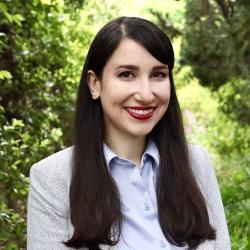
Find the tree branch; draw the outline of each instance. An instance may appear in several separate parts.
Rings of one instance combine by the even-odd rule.
[[[231,4],[230,0],[229,1],[223,0],[215,0],[218,5],[220,8],[223,16],[226,21],[228,22],[230,17],[230,14],[232,10],[232,2]]]

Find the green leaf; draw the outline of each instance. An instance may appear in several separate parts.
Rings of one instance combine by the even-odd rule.
[[[12,23],[13,21],[12,15],[8,14],[10,13],[4,12],[4,15],[9,23]]]
[[[24,127],[24,124],[22,120],[13,119],[12,121],[12,125],[16,127]]]
[[[22,15],[18,14],[12,16],[13,22],[15,22],[15,23],[19,25],[17,26],[22,26],[21,22],[25,20],[25,19]]]
[[[4,70],[0,70],[0,78],[1,80],[6,79],[11,79],[12,77],[11,73],[8,71]]]
[[[0,12],[7,12],[7,7],[4,3],[0,2]]]

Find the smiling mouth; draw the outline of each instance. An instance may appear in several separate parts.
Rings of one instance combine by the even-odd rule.
[[[153,115],[154,113],[155,107],[126,107],[125,109],[129,115],[138,120],[146,120],[150,119]]]

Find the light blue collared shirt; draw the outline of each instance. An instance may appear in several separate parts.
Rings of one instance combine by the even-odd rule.
[[[156,194],[156,178],[159,167],[159,160],[160,158],[158,150],[154,142],[151,140],[142,156],[139,168],[132,162],[126,159],[120,157],[113,153],[109,147],[104,143],[104,153],[110,173],[116,182],[119,190],[122,202],[123,222],[120,241],[117,246],[119,250],[168,250],[172,249],[169,243],[164,236],[161,229],[158,219],[158,212]],[[175,248],[178,249],[185,249],[183,248]]]

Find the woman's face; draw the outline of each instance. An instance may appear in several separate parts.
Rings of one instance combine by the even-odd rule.
[[[150,132],[163,116],[167,109],[170,97],[170,84],[168,66],[162,63],[155,58],[141,45],[137,43],[132,39],[124,38],[107,62],[103,70],[102,79],[98,80],[89,72],[89,84],[91,91],[97,93],[100,98],[103,110],[107,136],[115,139],[117,135],[122,138],[127,137],[143,137],[150,133]]]

